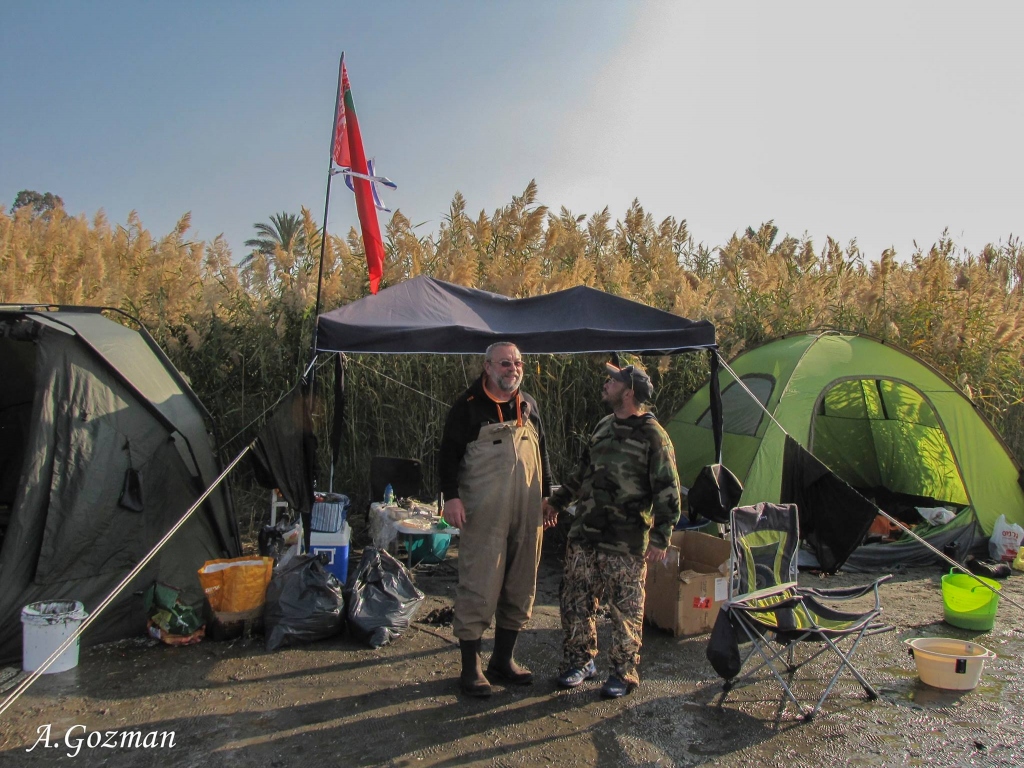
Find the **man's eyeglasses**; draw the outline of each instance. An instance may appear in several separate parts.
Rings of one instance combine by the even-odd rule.
[[[514,367],[522,369],[524,364],[522,360],[509,360],[493,361],[487,361],[498,365],[506,369]]]

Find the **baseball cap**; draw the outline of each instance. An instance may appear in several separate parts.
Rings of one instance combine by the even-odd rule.
[[[649,401],[654,396],[654,389],[650,378],[642,366],[637,363],[619,367],[611,363],[606,363],[606,368],[610,377],[627,385],[633,390],[636,400],[641,403]]]

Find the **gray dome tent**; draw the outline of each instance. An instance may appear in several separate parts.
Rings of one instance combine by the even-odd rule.
[[[136,331],[105,318],[98,308],[44,308],[0,306],[0,473],[0,661],[16,660],[21,652],[20,608],[36,601],[81,600],[90,611],[116,586],[220,474],[206,409],[144,328]],[[183,589],[193,603],[202,599],[196,571],[208,559],[237,555],[241,548],[227,489],[221,485],[83,636],[86,642],[95,643],[145,632],[146,618],[138,592],[157,580]],[[139,493],[128,499],[121,493],[130,472],[138,479]]]

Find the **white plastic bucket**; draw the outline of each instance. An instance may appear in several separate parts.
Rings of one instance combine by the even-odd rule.
[[[22,609],[21,620],[23,627],[23,670],[35,672],[78,628],[88,615],[80,601],[50,601],[29,604]],[[77,666],[79,658],[79,639],[77,639],[45,670],[44,674],[63,672]]]
[[[905,640],[915,661],[921,681],[934,687],[953,690],[970,690],[977,686],[986,660],[997,658],[995,653],[976,643],[948,638],[917,638]]]

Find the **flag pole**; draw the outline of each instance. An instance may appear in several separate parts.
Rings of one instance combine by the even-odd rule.
[[[334,148],[336,137],[338,117],[341,101],[342,74],[344,65],[344,52],[342,52],[339,65],[338,76],[338,86],[336,90],[336,101],[334,119],[332,126],[324,213],[317,286],[315,305],[313,334],[311,346],[311,359],[315,359],[321,301],[321,294],[325,252],[328,235],[328,224],[331,184],[333,174]],[[310,382],[315,374],[311,365],[310,370]]]

